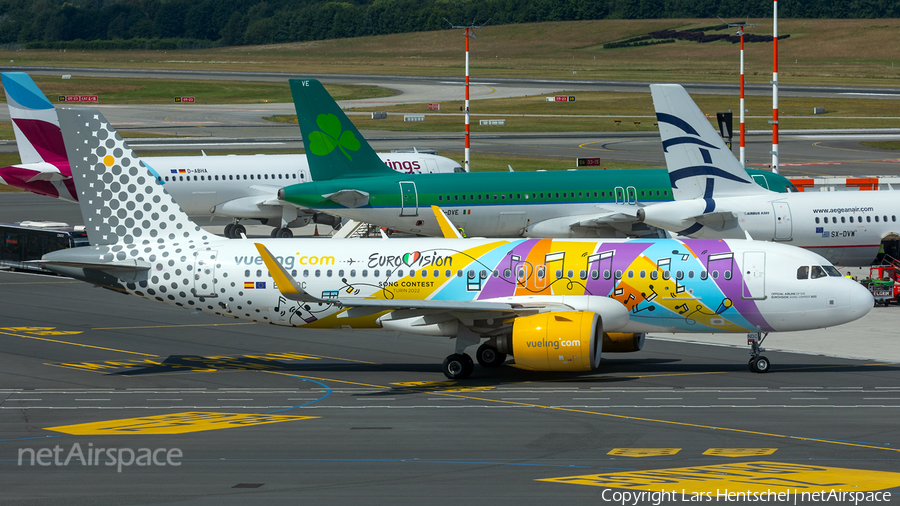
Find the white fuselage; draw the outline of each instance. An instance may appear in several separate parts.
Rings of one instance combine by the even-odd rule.
[[[713,199],[715,203],[714,213],[734,213],[738,227],[719,229],[714,225],[706,225],[688,236],[700,238],[743,237],[745,230],[753,239],[783,242],[815,251],[837,266],[868,266],[874,261],[882,241],[886,237],[900,233],[898,193],[890,191],[860,192],[811,192],[780,194],[774,193],[736,197],[721,197]],[[687,229],[695,223],[692,217],[702,213],[706,204],[701,200],[682,200],[645,208],[645,223],[677,232]]]

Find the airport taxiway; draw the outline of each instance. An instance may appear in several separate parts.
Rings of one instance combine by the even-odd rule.
[[[877,307],[859,324],[816,331],[801,341],[819,343],[815,350],[766,352],[773,365],[769,374],[749,373],[744,335],[718,336],[716,345],[652,337],[640,353],[606,355],[598,372],[575,374],[532,373],[509,366],[476,370],[470,379],[451,383],[440,373],[440,361],[453,350],[451,340],[378,332],[296,329],[248,323],[185,310],[56,277],[0,271],[0,465],[4,478],[2,504],[79,503],[104,504],[242,504],[267,501],[341,504],[460,503],[530,504],[534,503],[613,504],[611,491],[732,489],[771,488],[878,491],[900,500],[900,446],[895,425],[900,411],[900,347],[891,336],[900,323],[900,306]],[[0,222],[25,212],[44,218],[79,223],[76,206],[25,194],[4,194],[0,196]],[[113,466],[108,451],[94,465],[64,458],[77,448],[179,450],[173,464]],[[58,449],[63,458],[30,465],[28,450]],[[792,334],[771,335],[766,347],[791,350]],[[684,504],[680,496],[660,504]]]

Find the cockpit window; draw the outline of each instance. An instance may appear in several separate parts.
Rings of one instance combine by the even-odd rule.
[[[811,279],[817,279],[822,277],[826,277],[827,275],[824,269],[820,266],[812,266],[811,275]]]
[[[823,266],[823,268],[829,276],[834,277],[842,277],[841,273],[834,266],[830,265],[825,265],[827,266]]]
[[[808,279],[809,275],[809,266],[802,266],[798,268],[797,273],[797,279]]]

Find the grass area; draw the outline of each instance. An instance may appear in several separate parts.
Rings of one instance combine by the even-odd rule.
[[[900,150],[900,141],[868,141],[864,142],[859,143],[864,146],[882,149],[893,150]]]
[[[736,82],[739,68],[739,47],[724,41],[702,44],[687,41],[636,48],[603,49],[601,45],[663,29],[686,30],[720,23],[713,19],[665,19],[661,20],[609,20],[489,26],[477,31],[471,46],[470,64],[472,77],[539,77],[551,79],[620,79],[665,82]],[[464,72],[464,39],[461,30],[449,30],[261,46],[247,46],[184,51],[79,51],[25,50],[5,53],[17,65],[239,70],[251,67],[257,71],[461,76]],[[900,28],[900,19],[861,19],[827,20],[779,19],[779,79],[782,84],[814,84],[892,86],[900,80],[900,42],[894,35]],[[745,44],[746,82],[766,85],[771,77],[772,47],[770,43]],[[748,33],[772,35],[772,19],[750,19],[759,26],[748,28]]]
[[[98,95],[100,104],[173,104],[176,96],[194,96],[197,104],[241,104],[275,102],[281,103],[292,102],[291,92],[286,83],[250,82],[244,81],[185,80],[118,78],[99,78],[74,76],[66,80],[53,76],[33,75],[33,80],[52,102],[56,103],[59,95]],[[389,89],[366,85],[325,85],[326,89],[338,100],[376,98],[394,95],[395,91]],[[185,103],[184,108],[192,105]],[[1,98],[5,103],[5,95]]]
[[[548,102],[545,97],[553,95],[479,100],[470,103],[472,132],[616,132],[657,131],[654,108],[650,94],[629,93],[573,92],[576,102]],[[868,99],[828,99],[804,97],[781,97],[779,101],[779,122],[781,129],[892,128],[900,127],[900,110],[884,100]],[[390,114],[386,120],[373,120],[367,115],[350,115],[351,120],[360,129],[396,131],[431,132],[459,131],[465,118],[459,111],[464,101],[441,102],[442,113],[428,112],[424,104],[412,104],[377,108]],[[739,97],[720,95],[697,95],[692,97],[700,109],[706,113],[717,130],[716,113],[732,110],[734,115],[734,131],[739,131]],[[746,129],[751,130],[766,130],[771,128],[768,122],[771,118],[772,98],[751,96],[746,98]],[[425,122],[404,122],[402,113],[426,113]],[[501,118],[507,120],[505,126],[480,126],[479,119]],[[279,116],[266,118],[275,121],[296,123],[296,116]],[[818,106],[825,107],[825,114],[812,115],[813,108]],[[352,111],[375,111],[376,108],[360,108]]]

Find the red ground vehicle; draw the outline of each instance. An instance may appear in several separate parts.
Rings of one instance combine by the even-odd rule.
[[[873,294],[876,304],[880,302],[887,306],[893,300],[900,303],[900,279],[897,278],[900,273],[900,266],[893,264],[888,264],[884,265],[875,265],[870,267],[870,277],[860,281]]]

